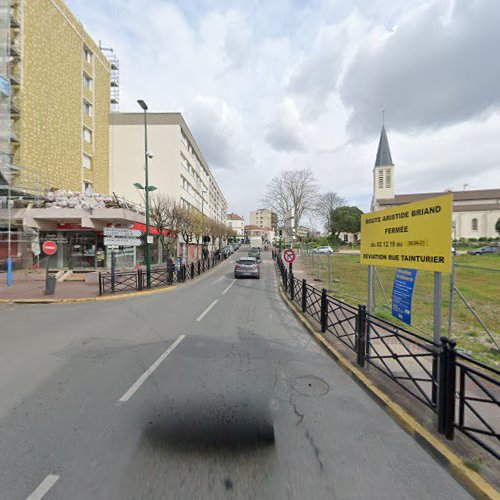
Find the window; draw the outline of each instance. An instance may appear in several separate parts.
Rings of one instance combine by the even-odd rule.
[[[92,144],[92,131],[89,129],[85,127],[83,129],[83,140],[88,143],[91,144]]]
[[[383,170],[379,170],[378,175],[378,186],[379,188],[383,188]]]
[[[92,63],[92,53],[88,47],[84,47],[84,58],[87,63],[90,64]]]
[[[92,116],[92,105],[88,103],[88,102],[84,100],[83,103],[83,112],[85,116]]]
[[[86,154],[84,154],[83,157],[83,167],[87,169],[90,169],[92,165],[92,160],[90,156]]]
[[[84,193],[88,190],[87,189],[93,190],[93,183],[89,181],[84,181],[83,184],[83,191]]]
[[[473,231],[477,231],[478,229],[478,220],[477,218],[473,218],[471,222],[471,228]]]
[[[92,79],[88,76],[85,74],[83,74],[83,85],[86,90],[91,91],[92,89]]]
[[[389,168],[387,171],[386,169],[386,179],[385,186],[386,188],[390,188],[391,186],[391,172]]]

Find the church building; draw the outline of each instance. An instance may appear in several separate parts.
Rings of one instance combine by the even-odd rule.
[[[455,230],[454,239],[485,238],[495,238],[500,236],[495,227],[497,222],[500,218],[500,188],[496,189],[452,191],[405,194],[396,194],[395,185],[395,166],[392,159],[385,127],[382,127],[373,173],[373,194],[371,206],[371,211],[376,211],[420,200],[439,196],[449,192],[453,193],[453,219]]]

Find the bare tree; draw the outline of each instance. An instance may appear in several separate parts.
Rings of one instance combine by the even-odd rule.
[[[313,210],[317,200],[318,188],[316,179],[311,169],[303,169],[299,170],[290,170],[284,171],[278,176],[274,177],[268,185],[265,193],[262,199],[263,203],[276,212],[282,218],[289,221],[293,219],[292,226],[296,234],[302,218],[309,210]]]
[[[330,220],[330,215],[332,211],[338,208],[347,204],[347,201],[336,193],[334,192],[328,192],[320,196],[315,206],[315,210],[314,211],[321,221],[325,229],[328,229]]]
[[[189,245],[192,241],[193,237],[193,216],[194,210],[190,208],[184,207],[179,207],[177,216],[178,214],[177,228],[178,234],[182,235],[187,249],[186,258],[186,264],[188,263],[189,257]]]

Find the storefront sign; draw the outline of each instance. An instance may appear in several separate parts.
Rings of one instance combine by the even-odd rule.
[[[380,211],[361,215],[361,248],[360,263],[367,265],[373,265],[393,267],[402,267],[437,272],[449,272],[451,268],[452,222],[452,193],[412,203]]]
[[[398,268],[396,274],[393,285],[392,298],[392,315],[401,321],[409,325],[411,325],[412,300],[417,271],[416,269],[410,269]]]

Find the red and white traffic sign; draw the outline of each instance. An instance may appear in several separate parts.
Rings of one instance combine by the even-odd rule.
[[[47,241],[43,243],[42,248],[43,252],[47,255],[54,255],[57,251],[57,245],[55,242],[51,241]]]
[[[288,263],[290,264],[293,263],[296,257],[296,256],[295,252],[291,249],[287,249],[284,253],[284,260]]]

